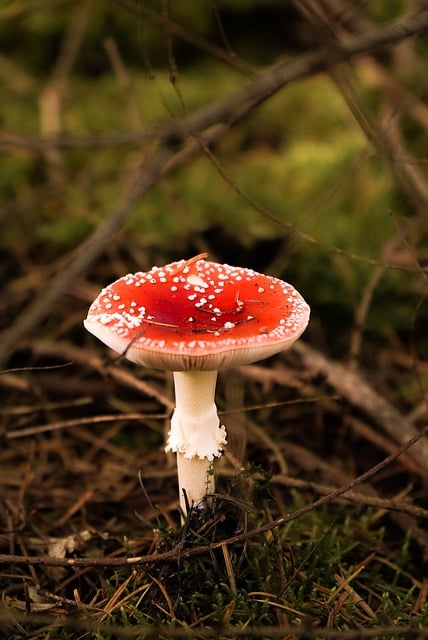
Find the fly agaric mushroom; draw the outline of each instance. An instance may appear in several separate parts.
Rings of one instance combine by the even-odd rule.
[[[205,260],[205,253],[191,259],[174,262],[163,267],[153,267],[150,271],[126,275],[102,290],[91,306],[84,324],[85,328],[108,346],[132,361],[143,366],[173,371],[176,405],[172,416],[166,451],[176,452],[181,508],[186,514],[186,506],[200,503],[206,495],[214,493],[213,459],[221,455],[226,439],[226,428],[220,424],[214,398],[218,370],[261,360],[290,347],[307,326],[310,310],[303,298],[291,285],[273,277],[257,273],[251,269],[219,264]]]

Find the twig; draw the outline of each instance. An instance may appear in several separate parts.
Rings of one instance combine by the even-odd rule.
[[[352,491],[348,491],[343,497],[344,500],[366,506],[370,506],[381,509],[403,513],[413,517],[428,520],[428,510],[406,501],[393,499],[387,499]],[[306,481],[280,474],[272,477],[271,482],[279,484],[283,486],[296,488],[300,490],[313,492],[324,495],[328,495],[334,491],[335,487],[315,482]]]
[[[138,102],[132,82],[130,73],[125,64],[120,53],[118,45],[113,37],[105,38],[104,46],[110,61],[111,65],[121,87],[123,92],[123,100],[124,104],[128,105],[129,113],[129,119],[137,130],[141,127],[141,119],[139,111]]]
[[[366,53],[382,46],[391,45],[405,38],[421,34],[428,30],[428,8],[397,22],[368,31],[336,46],[334,59],[323,50],[299,56],[292,61],[283,60],[259,73],[253,81],[222,99],[195,110],[182,118],[173,122],[157,125],[160,136],[169,136],[174,139],[183,140],[188,136],[204,130],[215,122],[233,122],[244,110],[248,113],[289,83],[311,76],[361,53]]]
[[[54,63],[51,75],[39,98],[40,114],[40,126],[42,133],[55,136],[62,130],[62,104],[67,82],[78,55],[85,30],[88,24],[91,7],[91,3],[86,0],[80,0],[73,9],[68,20],[66,32],[57,58]],[[58,148],[46,147],[44,153],[51,179],[59,184],[64,182],[62,157]]]
[[[312,625],[309,618],[301,625],[289,625],[283,624],[275,626],[265,625],[255,626],[239,625],[226,625],[223,631],[221,623],[191,630],[187,625],[175,626],[171,623],[160,625],[147,623],[127,625],[112,623],[101,623],[87,616],[50,614],[13,611],[13,617],[10,611],[3,613],[0,608],[0,623],[7,629],[15,622],[24,622],[28,624],[49,625],[50,632],[54,628],[72,630],[79,632],[93,632],[102,637],[114,637],[118,639],[135,639],[143,637],[147,640],[156,640],[161,637],[172,639],[182,639],[197,638],[211,640],[216,640],[220,637],[249,639],[254,638],[290,638],[313,640],[319,638],[329,640],[377,640],[381,637],[386,639],[389,637],[404,640],[426,640],[427,634],[427,628],[418,629],[402,625],[391,625],[377,626],[373,628],[360,628],[352,630],[322,628],[318,625]]]
[[[246,62],[241,60],[229,50],[226,50],[198,35],[194,31],[188,30],[168,17],[168,28],[170,35],[182,40],[193,46],[199,51],[203,52],[213,58],[221,61],[250,77],[253,75],[253,68]],[[163,30],[165,29],[165,17],[159,13],[147,7],[145,3],[128,0],[110,0],[111,3],[122,7],[158,27]]]
[[[140,422],[146,419],[165,419],[168,415],[166,414],[126,413],[124,414],[116,414],[95,416],[91,416],[54,422],[42,425],[9,431],[5,435],[5,439],[16,439],[59,430],[64,429],[69,429],[75,426],[86,424],[90,425],[111,422],[116,422],[122,420],[127,422],[132,421]]]
[[[59,356],[65,360],[69,360],[80,365],[89,367],[97,371],[101,374],[112,378],[119,384],[129,389],[133,389],[139,393],[155,399],[168,410],[174,409],[174,402],[167,396],[154,386],[147,382],[134,376],[130,370],[117,366],[115,362],[110,362],[101,358],[97,353],[77,347],[67,342],[58,341],[54,342],[39,340],[33,340],[23,345],[39,356]]]
[[[413,423],[399,412],[388,400],[372,388],[361,376],[351,371],[341,364],[328,359],[315,349],[300,341],[293,346],[293,350],[299,355],[305,367],[310,371],[314,371],[317,375],[322,374],[327,382],[349,402],[368,414],[373,421],[377,424],[398,443],[404,443],[410,438],[417,437],[417,430]],[[426,472],[428,466],[428,442],[427,438],[421,438],[417,444],[408,454],[420,465],[422,479],[428,483]]]
[[[424,176],[412,162],[401,160],[412,155],[404,147],[397,130],[397,110],[391,108],[390,95],[387,95],[385,116],[381,120],[370,113],[359,96],[357,86],[348,67],[343,68],[339,65],[334,65],[329,69],[329,73],[370,144],[383,159],[395,183],[422,218],[425,214],[428,198],[428,189]],[[339,45],[337,38],[338,26],[337,17],[332,15],[330,5],[322,0],[299,0],[298,5],[313,24],[328,55],[335,52]],[[361,32],[373,28],[369,21],[364,20],[365,26]]]

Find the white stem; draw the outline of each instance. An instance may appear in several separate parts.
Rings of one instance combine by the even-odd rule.
[[[217,376],[217,371],[184,371],[174,373],[176,407],[171,420],[171,428],[168,439],[166,450],[176,452],[178,456],[178,470],[180,494],[180,504],[185,514],[186,510],[183,489],[185,490],[189,504],[198,504],[208,492],[213,492],[215,487],[211,466],[214,457],[221,455],[223,447],[226,443],[226,430],[220,424],[214,399]]]
[[[177,453],[177,468],[179,488],[180,506],[183,514],[187,513],[187,504],[190,506],[199,504],[207,494],[213,494],[215,490],[215,482],[213,470],[213,463],[206,458],[201,459],[196,457],[191,458],[187,458],[181,453]]]

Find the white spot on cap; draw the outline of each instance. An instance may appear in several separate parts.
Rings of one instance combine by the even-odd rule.
[[[197,286],[201,287],[205,289],[209,286],[199,275],[195,274],[190,274],[186,279],[189,284],[193,286]]]

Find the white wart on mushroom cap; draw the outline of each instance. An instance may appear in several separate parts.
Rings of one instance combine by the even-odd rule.
[[[126,275],[104,289],[91,306],[84,324],[86,329],[115,351],[125,354],[129,360],[147,367],[173,371],[214,370],[245,364],[268,357],[287,348],[298,338],[307,326],[310,310],[304,299],[291,285],[276,278],[258,273],[251,269],[219,264],[198,258],[178,261],[162,267],[154,267],[149,271]]]

